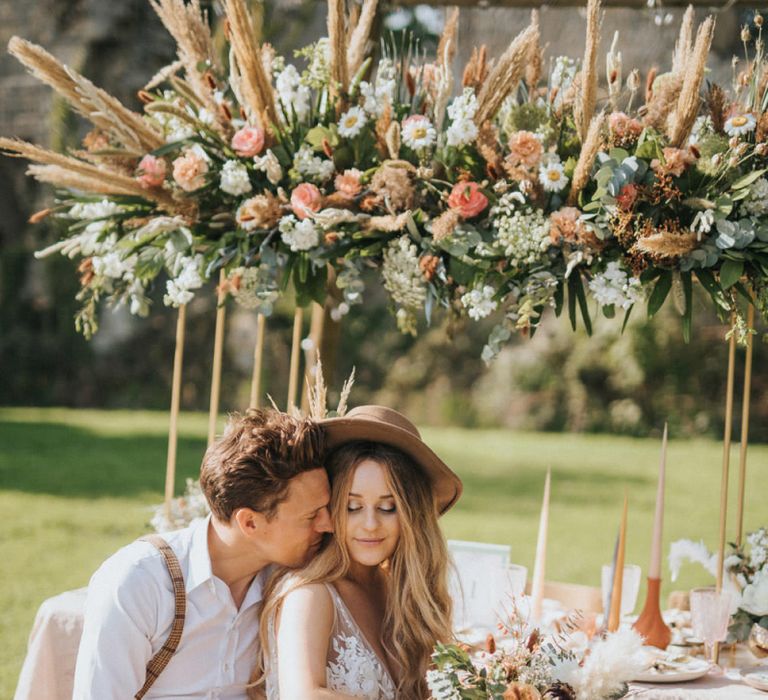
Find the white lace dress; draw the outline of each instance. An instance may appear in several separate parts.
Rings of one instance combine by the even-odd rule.
[[[366,700],[395,700],[396,694],[394,683],[386,668],[370,645],[334,586],[330,584],[325,584],[333,601],[334,609],[334,622],[330,637],[326,670],[327,688]],[[279,700],[278,673],[278,661],[273,617],[268,624],[268,636],[269,648],[266,681],[267,700]]]

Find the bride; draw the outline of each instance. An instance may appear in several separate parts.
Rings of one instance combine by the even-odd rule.
[[[457,501],[462,489],[460,480],[420,438],[418,431],[403,415],[381,406],[366,406],[351,410],[345,417],[323,420],[330,450],[327,466],[332,485],[331,512],[335,534],[326,547],[304,570],[275,575],[261,617],[262,654],[257,668],[259,693],[266,691],[267,700],[340,700],[346,698],[422,700],[429,695],[424,678],[434,644],[451,639],[451,604],[447,587],[447,548],[436,519]]]

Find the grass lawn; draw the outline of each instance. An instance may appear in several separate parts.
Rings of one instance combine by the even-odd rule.
[[[0,409],[0,538],[3,572],[0,590],[0,698],[12,697],[36,609],[45,598],[62,591],[86,585],[91,573],[108,554],[146,531],[152,505],[162,501],[167,440],[167,414],[154,412],[80,411],[61,409]],[[548,578],[599,586],[600,566],[612,557],[624,491],[629,490],[630,502],[627,561],[647,567],[659,452],[659,441],[590,435],[541,434],[425,428],[425,438],[463,478],[466,492],[457,507],[442,521],[448,538],[512,544],[513,560],[531,568],[545,471],[552,468]],[[715,441],[670,441],[665,539],[701,538],[714,549],[718,533],[721,445]],[[177,490],[182,490],[185,478],[195,476],[204,450],[207,416],[187,413],[181,417]],[[752,446],[749,453],[746,529],[754,529],[767,521],[757,485],[765,482],[768,465],[768,446]],[[698,566],[690,566],[676,584],[665,583],[665,591],[709,582]],[[734,520],[738,452],[733,448],[730,520]]]

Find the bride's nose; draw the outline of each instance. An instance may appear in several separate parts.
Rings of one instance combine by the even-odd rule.
[[[380,523],[379,517],[377,512],[375,508],[369,508],[371,509],[366,509],[364,523],[364,527],[366,530],[375,531],[378,527]]]

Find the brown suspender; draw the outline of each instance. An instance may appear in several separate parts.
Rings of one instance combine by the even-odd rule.
[[[186,596],[183,576],[179,562],[172,549],[164,539],[158,535],[150,534],[139,539],[149,542],[158,549],[164,558],[173,583],[175,602],[175,612],[172,627],[169,636],[161,648],[150,660],[147,665],[145,683],[135,696],[135,700],[141,700],[167,665],[176,651],[180,642],[184,625],[186,608]]]

